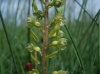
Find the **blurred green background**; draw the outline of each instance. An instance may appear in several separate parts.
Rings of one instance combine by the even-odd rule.
[[[63,30],[65,34],[65,38],[67,38],[68,39],[67,46],[66,50],[60,52],[57,56],[53,58],[48,60],[47,67],[47,74],[51,74],[52,71],[62,69],[67,71],[71,74],[94,74],[100,74],[100,53],[99,42],[99,38],[100,26],[99,28],[100,20],[100,1],[98,0],[66,0],[66,3],[64,7],[64,11],[63,13],[66,19],[66,23],[67,22],[64,27],[60,28]],[[28,15],[32,15],[32,9],[31,5],[32,1],[30,0],[0,0],[0,10],[2,14],[3,20],[4,21],[8,37],[10,43],[7,42],[7,37],[5,34],[5,33],[1,19],[0,18],[0,74],[25,74],[24,65],[30,61],[29,53],[26,48],[27,44],[33,41],[34,41],[29,35],[28,29],[26,25]],[[56,11],[54,7],[49,9],[49,24],[54,17],[56,13]],[[39,0],[35,0],[37,1],[37,4],[40,10],[43,10],[42,5]],[[41,41],[42,37],[42,36],[37,29],[34,29],[34,30],[38,35]],[[13,54],[12,52],[12,55],[8,44],[10,44]],[[40,63],[39,67],[40,73],[41,71],[41,65]],[[37,45],[42,46],[42,41]],[[14,64],[12,56],[14,57],[15,64]],[[32,60],[32,64],[34,65],[34,63]],[[41,58],[38,59],[41,61]],[[42,21],[41,21],[42,23],[44,22]],[[84,73],[83,71],[84,69]]]

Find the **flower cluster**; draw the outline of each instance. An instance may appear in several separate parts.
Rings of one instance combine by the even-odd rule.
[[[60,29],[63,25],[64,27],[65,22],[65,18],[63,17],[62,10],[63,10],[62,7],[59,7],[59,9],[57,15],[55,17],[52,21],[50,25],[50,27],[54,26],[54,28],[50,31],[49,36],[49,38],[52,38],[50,39],[54,38],[54,39],[49,46],[50,47],[57,47],[57,49],[59,49],[54,52],[48,55],[47,54],[47,58],[51,58],[56,55],[61,51],[59,50],[64,50],[66,48],[67,40],[67,39],[62,36],[64,36],[64,32]]]
[[[63,9],[63,6],[65,2],[65,0],[51,0],[47,5],[47,9],[51,8],[49,7],[53,7],[53,6],[58,8],[58,11],[55,17],[51,22],[50,25],[48,25],[49,34],[48,37],[50,41],[53,37],[53,41],[48,45],[47,44],[48,48],[47,46],[48,49],[52,47],[54,47],[58,49],[50,54],[47,54],[46,57],[46,59],[52,58],[53,57],[59,53],[60,51],[65,49],[66,48],[67,40],[68,39],[64,38],[64,33],[61,29],[61,28],[65,23],[65,19],[62,13]],[[33,14],[35,16],[29,16],[27,20],[27,25],[30,29],[30,33],[32,36],[32,38],[36,41],[33,43],[29,43],[26,48],[27,48],[30,53],[32,59],[35,63],[36,64],[40,64],[40,60],[39,62],[38,57],[35,57],[33,53],[34,52],[39,53],[41,57],[42,55],[43,57],[41,49],[37,44],[36,46],[35,42],[39,42],[40,41],[38,37],[35,32],[34,32],[32,28],[35,27],[39,29],[40,31],[40,32],[44,33],[45,32],[40,22],[39,22],[43,17],[44,19],[44,13],[40,10],[38,8],[36,4],[36,0],[33,0],[32,4]],[[39,70],[33,69],[32,70],[32,74],[39,74],[38,71]],[[60,73],[61,71],[56,72],[58,73],[54,72],[52,73],[55,74],[65,74],[67,73],[63,73],[64,71],[62,73]],[[28,67],[29,71],[31,67],[32,68],[28,63]],[[44,4],[45,4],[44,0],[39,0]],[[54,29],[49,29],[52,27]]]

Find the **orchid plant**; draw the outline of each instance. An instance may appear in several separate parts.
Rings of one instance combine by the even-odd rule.
[[[45,5],[45,9],[43,13],[42,11],[38,9],[36,2],[36,0],[33,0],[32,5],[33,15],[35,16],[29,16],[27,21],[27,25],[30,29],[30,33],[35,41],[35,42],[39,42],[40,41],[38,37],[35,32],[34,32],[32,28],[35,27],[43,34],[43,48],[41,48],[37,45],[35,43],[31,43],[27,45],[27,48],[30,53],[32,59],[35,63],[37,66],[38,64],[42,63],[42,74],[47,74],[46,65],[47,67],[46,63],[46,60],[50,59],[48,58],[53,58],[55,56],[60,52],[66,48],[67,40],[67,39],[62,36],[64,36],[64,32],[60,29],[65,23],[65,19],[62,13],[63,9],[63,6],[65,2],[65,0],[51,0],[49,3],[48,0],[39,0]],[[54,18],[53,20],[52,18],[51,24],[48,24],[48,12],[49,8],[52,8],[50,7],[55,7],[59,10],[58,11],[55,17]],[[25,66],[28,71],[27,70],[27,74],[39,74],[41,73],[37,70],[39,69],[32,69],[32,68],[29,62],[28,65]],[[63,70],[58,70],[60,71],[53,71],[52,74],[68,74],[67,72]],[[47,54],[47,50],[51,49],[53,47],[54,47],[58,49],[50,54]],[[40,61],[38,59],[38,57],[35,57],[35,54],[33,52],[39,53],[42,59],[41,63]],[[42,25],[39,21],[42,19],[44,19],[44,25]],[[48,41],[50,40],[53,39],[53,40],[49,45]],[[49,28],[53,28],[52,30]]]

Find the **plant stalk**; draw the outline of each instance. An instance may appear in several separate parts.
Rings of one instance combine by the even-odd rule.
[[[45,0],[45,7],[44,20],[44,27],[43,40],[43,48],[42,55],[43,53],[42,60],[42,74],[47,74],[46,67],[46,57],[48,44],[48,0]]]

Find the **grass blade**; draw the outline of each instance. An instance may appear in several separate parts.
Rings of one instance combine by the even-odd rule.
[[[93,24],[94,20],[92,20],[92,21],[83,35],[79,42],[78,47],[79,47],[82,42],[82,41],[86,35],[92,24]],[[99,10],[95,16],[94,19],[98,16],[99,16],[100,10]]]
[[[85,72],[83,64],[79,53],[77,48],[75,44],[69,31],[67,27],[66,26],[65,24],[65,28],[68,33],[69,36],[72,42],[75,49],[76,50],[74,50],[77,58],[79,62],[80,66],[83,71],[82,70],[83,74],[85,74]]]
[[[94,22],[99,26],[99,25],[93,17],[92,19],[92,17],[85,9],[77,0],[73,0],[77,2],[82,9],[84,9],[84,10]]]
[[[30,28],[27,28],[27,43],[30,43]],[[31,3],[30,2],[32,1],[28,0],[28,17],[30,14],[30,7]],[[29,62],[31,62],[31,60],[30,51],[28,55]],[[29,58],[30,58],[30,59],[29,60]]]
[[[18,72],[16,64],[14,57],[14,55],[11,47],[10,42],[8,38],[8,36],[5,25],[3,19],[1,12],[1,11],[0,9],[0,14],[1,20],[3,27],[7,40],[11,54],[12,55],[13,63],[14,63],[17,74],[18,74]]]

